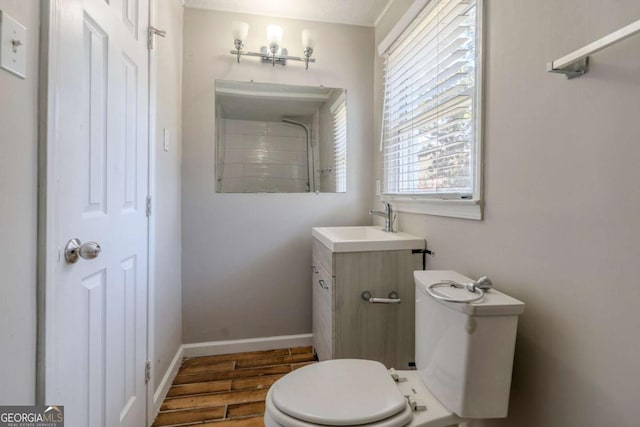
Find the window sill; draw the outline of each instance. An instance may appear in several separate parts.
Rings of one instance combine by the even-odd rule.
[[[422,214],[476,220],[482,220],[482,204],[480,200],[453,200],[431,199],[416,197],[382,195],[382,200],[392,204],[394,210],[401,212]]]

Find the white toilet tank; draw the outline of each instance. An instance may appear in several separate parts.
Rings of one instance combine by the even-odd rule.
[[[486,291],[483,300],[473,303],[457,303],[441,301],[430,296],[425,289],[431,284],[445,280],[452,280],[462,283],[473,282],[469,278],[452,271],[416,271],[414,275],[416,288],[415,326],[416,352],[416,365],[420,376],[427,387],[444,405],[460,417],[469,418],[498,418],[507,416],[518,315],[524,312],[524,303],[495,290]],[[467,298],[472,295],[466,289],[437,288],[438,292]]]

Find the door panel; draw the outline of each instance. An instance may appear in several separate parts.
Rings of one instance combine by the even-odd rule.
[[[88,145],[88,160],[85,180],[81,181],[88,192],[86,199],[87,205],[84,210],[84,214],[107,214],[107,172],[106,168],[107,128],[107,96],[106,91],[108,70],[107,69],[108,40],[105,33],[89,16],[85,15],[83,20],[84,30],[83,34],[84,42],[83,55],[84,67],[82,67],[83,96],[83,123],[86,123],[85,140]]]
[[[89,410],[87,419],[88,425],[102,426],[105,414],[104,406],[105,398],[104,388],[105,380],[103,369],[106,357],[105,352],[106,322],[105,312],[106,300],[106,271],[103,269],[81,280],[85,290],[86,300],[83,306],[85,318],[82,324],[86,325],[85,336],[83,340],[88,344],[88,360],[86,366],[86,372],[82,372],[84,380],[83,389],[86,389],[87,403]]]
[[[148,53],[145,34],[148,24],[148,0],[66,0],[52,2],[51,46],[49,89],[53,136],[47,150],[47,166],[53,172],[47,186],[47,224],[58,251],[48,251],[47,263],[53,266],[51,275],[47,277],[45,303],[48,316],[45,328],[45,403],[65,405],[66,426],[139,427],[146,425],[147,387],[145,383],[145,363],[147,356],[147,317],[148,219],[144,208],[148,189]],[[65,260],[63,249],[70,238],[97,242],[103,250],[97,258],[70,263]]]
[[[124,114],[124,148],[123,152],[124,156],[123,160],[124,170],[124,186],[122,193],[124,197],[122,207],[125,210],[130,210],[135,212],[137,209],[138,167],[137,148],[138,150],[137,127],[138,121],[136,107],[138,104],[137,96],[138,78],[138,68],[134,62],[123,53],[122,60],[122,64],[124,75],[124,92],[122,110]]]

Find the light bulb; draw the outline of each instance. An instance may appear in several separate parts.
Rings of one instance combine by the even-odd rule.
[[[248,34],[249,28],[249,24],[245,22],[239,21],[232,21],[232,33],[234,40],[239,40],[243,42],[246,40]]]
[[[269,46],[270,48],[277,47],[281,45],[283,37],[283,31],[282,27],[275,25],[269,25],[267,28],[267,35]]]
[[[301,35],[303,48],[312,48],[314,47],[314,43],[313,36],[310,30],[308,29],[303,29]]]

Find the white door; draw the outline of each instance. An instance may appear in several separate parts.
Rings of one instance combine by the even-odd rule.
[[[147,353],[147,273],[148,218],[145,212],[148,186],[148,52],[146,45],[149,0],[55,0],[50,2],[50,40],[49,45],[46,231],[47,241],[45,297],[44,402],[64,406],[66,427],[146,426],[146,403],[145,364]],[[74,264],[65,259],[65,246],[72,237],[84,243],[95,241],[102,249],[95,259],[79,259]]]

